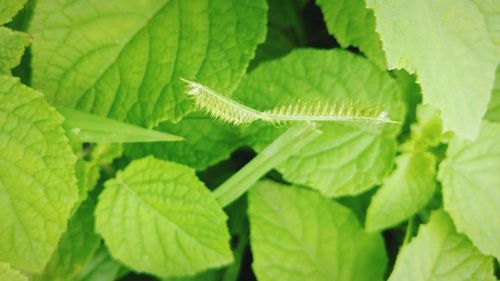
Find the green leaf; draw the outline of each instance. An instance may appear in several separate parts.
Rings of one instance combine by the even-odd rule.
[[[226,213],[229,215],[228,225],[233,241],[237,241],[233,247],[234,262],[224,270],[224,272],[222,281],[238,281],[241,274],[242,276],[242,267],[246,265],[245,261],[247,249],[249,245],[249,224],[247,214],[247,202],[246,197],[242,197],[239,200],[225,208]]]
[[[173,141],[179,141],[184,139],[181,137],[162,132],[151,130],[121,122],[115,120],[65,108],[59,108],[58,111],[64,116],[65,120],[64,125],[67,130],[68,134],[82,142],[115,142],[119,143],[134,142],[150,142]]]
[[[100,176],[99,171],[99,167],[93,163],[86,161],[80,158],[75,165],[75,172],[78,182],[78,186],[79,202],[84,202],[87,198],[89,190],[90,192],[94,188]],[[78,206],[75,206],[75,210]]]
[[[400,155],[397,159],[397,168],[390,176],[385,179],[382,186],[373,197],[367,212],[366,227],[368,231],[378,231],[398,224],[416,213],[428,203],[436,189],[436,182],[435,178],[436,170],[436,160],[434,156],[427,152],[421,152],[417,151]]]
[[[222,272],[220,271],[209,270],[201,273],[194,276],[184,277],[178,277],[170,278],[162,280],[163,281],[221,281],[222,279]]]
[[[4,27],[0,27],[0,74],[9,74],[11,69],[18,65],[24,52],[25,47],[29,44],[30,40],[29,36],[25,33],[13,31]]]
[[[251,62],[250,68],[253,68],[261,62],[277,58],[287,54],[295,48],[300,46],[303,47],[307,45],[307,40],[305,32],[304,23],[302,19],[303,9],[306,3],[304,0],[268,0],[269,9],[268,13],[267,36],[265,42],[258,46],[255,57]]]
[[[91,163],[101,166],[106,165],[110,165],[115,159],[120,157],[123,153],[123,145],[119,143],[99,143],[95,145],[91,153]]]
[[[389,115],[389,119],[401,121],[403,114],[403,105],[398,87],[390,76],[367,60],[343,50],[296,50],[283,58],[263,63],[243,79],[235,95],[243,103],[259,110],[267,110],[288,99],[299,98],[330,98],[341,101],[349,100],[368,105],[380,105]],[[364,131],[339,123],[334,124],[324,124],[319,128],[324,132],[278,168],[286,180],[314,188],[329,196],[337,196],[358,194],[369,189],[375,184],[380,183],[384,177],[391,169],[396,150],[395,136],[398,132],[399,126],[392,124],[384,125],[378,133]],[[259,151],[263,149],[286,129],[271,126],[253,125],[246,130],[247,142]]]
[[[396,81],[401,90],[403,98],[405,102],[406,106],[406,112],[405,125],[408,126],[416,121],[416,109],[417,105],[421,103],[421,88],[416,81],[415,75],[410,75],[407,71],[403,70],[397,70],[390,72],[393,74]],[[407,129],[406,127],[402,130]]]
[[[11,21],[13,17],[17,14],[18,11],[22,9],[27,0],[0,0],[0,25],[4,24]]]
[[[0,262],[0,281],[28,281],[28,278],[20,273],[20,272],[10,267],[10,265],[6,263]]]
[[[198,170],[203,170],[229,157],[236,148],[242,145],[242,138],[237,130],[231,126],[225,125],[211,119],[206,115],[198,113],[192,113],[178,123],[166,122],[161,123],[155,130],[171,132],[185,137],[185,141],[176,143],[161,143],[134,144],[126,146],[126,154],[131,157],[136,158],[152,154],[157,158],[173,161],[191,166]],[[305,0],[269,0],[268,20],[266,41],[258,46],[255,57],[251,62],[249,68],[252,68],[262,61],[272,59],[284,55],[297,46],[305,45],[305,36],[301,19],[301,10],[305,4]],[[232,93],[222,92],[228,95]]]
[[[229,264],[233,259],[229,244],[229,235],[225,222],[227,218],[222,209],[210,192],[196,177],[194,170],[185,166],[148,157],[131,163],[124,171],[118,173],[115,179],[106,182],[105,190],[101,193],[96,211],[96,229],[103,237],[113,256],[136,271],[150,273],[163,277],[168,277],[193,274],[209,268]]]
[[[99,143],[101,144],[94,145],[90,154],[90,159],[88,160],[80,158],[77,162],[75,168],[76,176],[78,181],[79,195],[79,202],[83,202],[87,199],[88,193],[94,189],[100,177],[100,167],[106,167],[111,164],[114,159],[122,155],[123,147],[121,144],[113,143]]]
[[[394,226],[410,217],[426,206],[436,190],[436,157],[426,150],[436,146],[441,142],[441,133],[442,129],[438,111],[428,105],[424,106],[420,104],[417,107],[417,118],[418,122],[411,125],[411,138],[400,147],[403,153],[396,158],[397,167],[390,176],[385,179],[382,186],[373,197],[367,212],[366,228],[370,231],[377,231]]]
[[[473,139],[477,137],[481,120],[486,111],[495,76],[495,70],[500,60],[500,34],[496,26],[497,16],[500,12],[500,6],[496,1],[466,0],[445,0],[441,1],[425,0],[420,1],[406,0],[399,1],[383,0],[367,0],[367,6],[373,9],[376,17],[376,30],[380,34],[390,69],[404,68],[411,72],[416,72],[423,91],[423,101],[441,109],[444,129],[454,131],[462,138]]]
[[[37,39],[32,46],[33,56],[33,86],[47,93],[48,100],[56,106],[74,108],[149,127],[153,127],[161,121],[170,120],[177,121],[194,108],[184,93],[185,86],[180,77],[198,80],[229,93],[235,89],[255,51],[257,45],[264,40],[267,7],[264,0],[208,0],[196,1],[166,0],[151,1],[119,0],[102,1],[96,0],[41,1],[36,7],[31,32]]]
[[[259,281],[274,280],[311,280],[320,281],[341,280],[373,281],[382,279],[387,261],[383,241],[379,234],[366,234],[350,210],[314,191],[292,186],[286,186],[264,180],[249,190],[250,239],[253,256],[253,269]]]
[[[68,224],[68,228],[59,241],[58,247],[41,275],[34,276],[33,280],[68,281],[75,280],[76,277],[91,258],[99,246],[101,239],[94,231],[94,218],[93,214],[95,205],[93,199],[89,199],[82,204],[78,210],[70,220]]]
[[[185,141],[181,142],[163,143],[148,143],[127,145],[125,151],[126,155],[134,158],[138,158],[153,154],[156,158],[178,162],[192,167],[198,170],[202,170],[225,159],[229,158],[231,152],[242,144],[242,139],[238,131],[232,126],[221,124],[205,115],[197,113],[192,113],[176,124],[165,122],[156,127],[155,130],[171,132],[185,137]]]
[[[480,134],[477,140],[473,142],[462,140],[457,137],[450,142],[445,160],[441,163],[438,176],[443,186],[443,193],[444,207],[453,220],[459,232],[465,233],[479,250],[486,254],[490,254],[500,259],[500,241],[499,237],[500,229],[500,220],[496,219],[498,215],[498,206],[500,206],[500,176],[499,172],[500,162],[500,124],[483,121]]]
[[[429,223],[421,227],[417,236],[407,245],[402,248],[397,258],[394,269],[388,281],[446,281],[479,280],[484,281],[489,280],[494,281],[492,258],[483,256],[470,242],[467,237],[456,232],[452,222],[446,213],[442,211],[435,211],[431,216]]]
[[[233,243],[233,252],[235,260],[232,264],[224,268],[215,269],[209,270],[193,276],[183,277],[177,277],[165,279],[164,281],[235,281],[239,280],[241,266],[246,253],[246,251],[248,244],[248,219],[246,215],[247,206],[246,201],[246,197],[242,197],[237,203],[229,205],[225,210],[225,211],[229,216],[228,224],[232,238],[232,241],[237,241],[235,246]]]
[[[90,262],[85,266],[75,280],[78,281],[112,281],[119,280],[121,274],[128,272],[120,263],[113,259],[104,245],[102,245],[96,252],[94,256]]]
[[[500,65],[499,65],[496,70],[495,81],[488,107],[488,110],[484,118],[494,122],[500,122]]]
[[[441,142],[442,124],[440,117],[439,111],[429,105],[423,105],[419,104],[416,109],[417,109],[417,119],[418,123],[411,124],[411,139],[407,143],[403,144],[402,150],[424,150],[433,147],[437,146]]]
[[[372,10],[366,9],[365,0],[318,0],[317,3],[320,7],[324,15],[326,23],[329,33],[333,35],[343,49],[351,46],[358,47],[369,59],[383,69],[387,67],[385,55],[382,49],[382,45],[378,33],[375,32],[375,18]]]
[[[8,262],[14,267],[29,272],[40,272],[48,261],[56,247],[61,234],[65,231],[72,207],[78,199],[78,190],[74,173],[74,165],[76,161],[62,127],[63,118],[52,108],[47,103],[41,94],[23,85],[15,78],[0,75],[0,233],[0,260]]]

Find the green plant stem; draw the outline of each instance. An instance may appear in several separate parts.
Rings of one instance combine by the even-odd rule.
[[[297,152],[303,147],[317,137],[322,132],[317,129],[313,123],[306,122],[302,122],[289,129],[278,138],[241,169],[227,180],[214,191],[215,196],[222,206],[227,206],[243,194],[263,176],[269,171],[284,161]]]

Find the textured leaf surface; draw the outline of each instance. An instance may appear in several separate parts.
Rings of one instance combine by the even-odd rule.
[[[185,166],[148,157],[131,163],[124,171],[117,174],[116,178],[107,182],[104,192],[100,195],[96,213],[96,229],[103,237],[113,256],[136,271],[152,273],[164,277],[193,274],[211,267],[226,265],[232,261],[232,255],[229,245],[229,234],[225,225],[226,215],[211,193],[196,177],[193,170]]]
[[[436,188],[436,183],[435,178],[436,170],[435,166],[436,160],[432,154],[425,152],[414,152],[400,155],[397,159],[397,168],[389,177],[385,179],[382,186],[373,197],[367,212],[366,228],[370,231],[375,231],[384,229],[395,225],[405,220],[423,208],[431,198]]]
[[[493,89],[488,107],[488,110],[485,116],[485,118],[491,121],[498,122],[500,122],[500,64],[499,67],[497,67],[494,86]]]
[[[389,68],[404,68],[411,72],[416,72],[423,91],[424,102],[435,106],[441,110],[444,130],[453,130],[462,138],[474,139],[478,135],[481,120],[486,111],[495,76],[495,70],[500,60],[500,31],[497,23],[500,12],[500,6],[496,0],[444,0],[440,1],[426,0],[419,1],[407,0],[400,1],[380,0],[367,0],[367,5],[374,10],[376,18],[376,30],[380,35],[387,58]]]
[[[0,75],[0,241],[0,260],[8,262],[14,267],[29,272],[37,272],[41,271],[57,246],[61,234],[65,231],[71,208],[78,198],[74,167],[76,159],[72,153],[62,127],[62,117],[48,105],[41,94],[23,85],[16,79]]]
[[[246,104],[261,110],[269,109],[288,99],[299,98],[332,98],[339,101],[350,100],[370,105],[379,105],[389,113],[389,117],[394,120],[402,120],[403,110],[399,89],[390,76],[365,59],[342,50],[297,50],[283,58],[262,64],[244,78],[235,94],[238,99]],[[287,180],[312,187],[329,196],[336,196],[361,193],[381,181],[391,168],[396,147],[395,136],[399,129],[398,125],[387,125],[378,133],[364,131],[338,123],[321,125],[322,134],[278,168]],[[247,142],[260,151],[287,128],[258,125],[249,127],[247,131]]]
[[[10,265],[6,263],[0,262],[0,281],[28,281],[28,278],[20,273],[20,272],[10,267]]]
[[[33,280],[68,281],[73,281],[93,255],[99,246],[101,239],[94,231],[94,215],[93,215],[95,204],[92,198],[83,203],[70,220],[68,224],[68,228],[59,241],[58,246],[51,259],[45,268],[42,274],[38,276],[34,276]]]
[[[21,57],[24,52],[25,47],[29,44],[29,38],[27,34],[19,32],[13,31],[4,27],[0,27],[0,74],[6,74],[10,73],[10,70],[19,64]]]
[[[0,25],[11,21],[12,18],[16,15],[18,11],[22,9],[27,0],[0,0]]]
[[[466,236],[457,233],[452,222],[446,213],[442,211],[436,211],[432,215],[428,224],[421,227],[418,234],[409,244],[402,248],[396,261],[395,267],[388,281],[451,281],[474,280],[479,281],[496,280],[493,275],[493,263],[491,258],[482,255],[470,242]]]
[[[209,270],[192,276],[167,278],[161,281],[237,281],[242,274],[246,274],[240,272],[244,259],[247,255],[248,237],[248,227],[247,208],[246,197],[241,197],[237,202],[228,206],[225,210],[229,217],[228,224],[232,239],[235,243],[233,245],[234,262],[227,267]]]
[[[95,0],[59,0],[40,2],[36,7],[31,31],[36,38],[33,47],[33,86],[47,93],[49,101],[57,106],[72,107],[121,120],[126,120],[151,127],[164,120],[178,120],[190,111],[192,107],[184,92],[184,84],[178,78],[198,79],[211,86],[216,86],[229,94],[237,85],[255,51],[256,45],[265,39],[266,5],[264,0],[249,0],[239,1],[216,0],[190,1],[172,0],[148,1],[122,0],[103,1]]]
[[[259,183],[250,189],[249,198],[250,238],[253,256],[253,268],[259,281],[276,280],[314,280],[318,281],[343,280],[382,280],[386,262],[385,252],[382,239],[378,234],[366,234],[350,210],[314,191],[292,186],[286,186],[268,181]]]
[[[381,42],[378,33],[375,32],[375,18],[372,10],[366,8],[365,0],[320,0],[316,2],[321,8],[324,15],[328,30],[340,44],[344,48],[351,46],[357,47],[372,61],[385,70],[387,65]]]
[[[231,126],[222,124],[203,114],[197,113],[192,113],[176,124],[165,122],[156,127],[155,130],[166,131],[185,138],[183,142],[169,143],[148,143],[127,145],[125,151],[127,155],[136,158],[145,156],[151,154],[160,159],[169,160],[188,165],[198,170],[202,170],[216,163],[229,157],[231,152],[242,144],[242,139],[239,133],[239,130]]]
[[[500,124],[483,121],[479,138],[473,143],[456,138],[450,142],[447,153],[447,159],[440,164],[439,178],[443,186],[443,193],[444,207],[453,220],[459,232],[464,232],[482,252],[500,258],[500,220],[494,218],[498,218],[498,206],[500,206],[500,175],[499,171],[500,163]]]

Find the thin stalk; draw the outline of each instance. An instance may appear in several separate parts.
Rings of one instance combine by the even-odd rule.
[[[403,246],[407,245],[410,241],[413,235],[414,230],[415,226],[415,218],[412,216],[411,218],[410,216],[407,226],[403,243]]]
[[[313,123],[306,122],[298,124],[288,130],[279,137],[236,173],[227,180],[214,191],[214,195],[222,206],[226,206],[237,199],[259,180],[262,176],[297,152],[303,147],[322,133],[317,129]]]

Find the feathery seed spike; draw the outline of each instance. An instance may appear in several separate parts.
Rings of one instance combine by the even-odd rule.
[[[376,106],[364,106],[357,102],[350,102],[346,101],[340,102],[334,100],[330,98],[323,100],[319,99],[304,101],[299,98],[291,100],[267,111],[261,112],[240,103],[202,84],[184,79],[181,80],[187,83],[186,93],[193,98],[195,106],[199,109],[204,111],[213,118],[232,125],[247,125],[257,120],[261,120],[276,126],[287,125],[289,121],[306,121],[310,122],[329,121],[333,121],[352,122],[361,121],[373,124],[386,123],[400,123],[395,121],[390,120],[387,113],[381,110]]]

